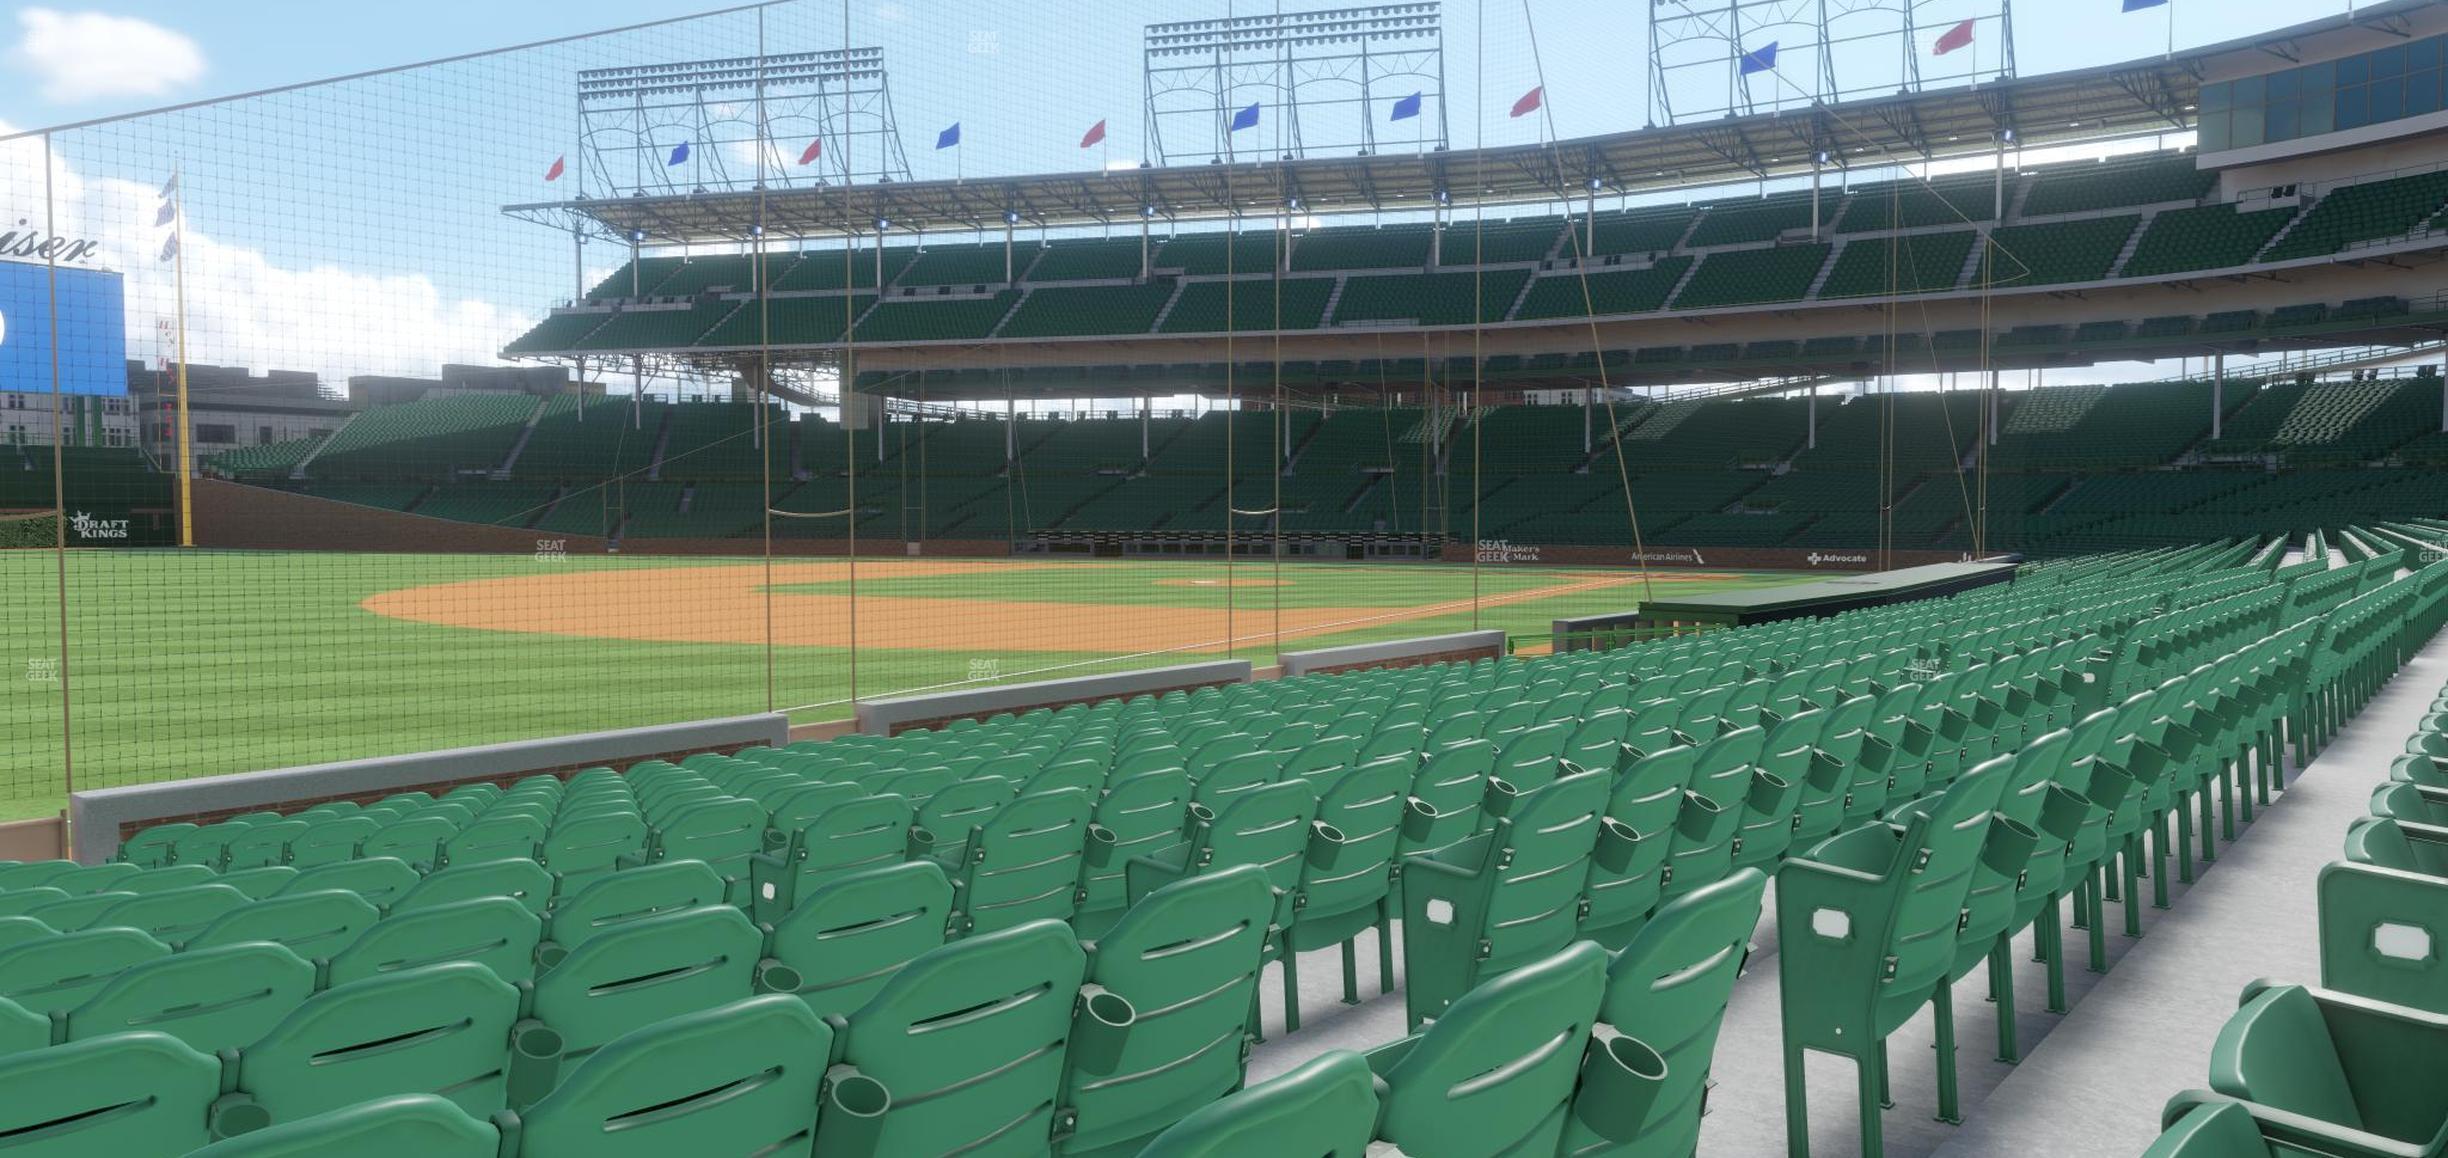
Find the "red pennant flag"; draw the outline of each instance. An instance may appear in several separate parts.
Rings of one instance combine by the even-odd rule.
[[[821,137],[811,141],[800,156],[798,164],[802,166],[808,165],[820,157],[822,152],[822,146]]]
[[[565,156],[557,157],[548,170],[544,178],[547,183],[556,181],[565,173]]]
[[[1519,118],[1540,108],[1543,102],[1543,85],[1531,89],[1513,104],[1509,115],[1514,118]]]
[[[1098,144],[1105,139],[1107,131],[1107,120],[1101,119],[1085,133],[1080,142],[1080,148],[1086,148]]]
[[[1943,55],[1972,44],[1974,37],[1975,21],[1967,19],[1949,29],[1935,43],[1933,55]]]

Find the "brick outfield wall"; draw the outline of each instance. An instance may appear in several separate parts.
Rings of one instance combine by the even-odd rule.
[[[615,548],[604,538],[460,522],[380,509],[215,479],[197,479],[194,487],[197,542],[201,547],[261,550],[529,554],[550,541],[572,555],[609,553]],[[1875,549],[1702,547],[1650,544],[1638,554],[1631,547],[1492,543],[1486,552],[1465,541],[1442,546],[1442,562],[1512,565],[1633,566],[1645,562],[1659,568],[1738,569],[1850,572],[1884,569]],[[860,537],[855,549],[859,558],[955,557],[992,558],[1012,556],[1013,543],[994,539],[932,539],[913,545],[897,536]],[[629,556],[763,556],[766,549],[762,536],[731,538],[642,538],[622,541],[617,552]],[[791,557],[847,557],[853,545],[847,538],[774,538],[773,555]],[[1892,568],[1967,561],[1967,552],[1897,549],[1885,561]]]

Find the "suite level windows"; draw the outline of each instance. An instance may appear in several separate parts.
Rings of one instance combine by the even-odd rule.
[[[2442,110],[2444,64],[2448,64],[2448,36],[2437,36],[2389,46],[2346,58],[2201,86],[2199,104],[2200,150],[2205,153],[2290,141],[2423,115]]]

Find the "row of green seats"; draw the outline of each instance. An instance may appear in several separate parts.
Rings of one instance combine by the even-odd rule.
[[[2345,839],[2345,858],[2324,867],[2317,880],[2320,979],[2317,985],[2254,981],[2213,1044],[2207,1087],[2172,1097],[2162,1112],[2163,1132],[2143,1158],[2265,1158],[2301,1154],[2365,1157],[2448,1154],[2448,1098],[2429,1076],[2448,1063],[2448,983],[2439,949],[2448,897],[2448,720],[2448,689],[2436,699]],[[2434,563],[2339,607],[2357,622],[2329,659],[2349,704],[2360,702],[2448,622],[2448,565]]]

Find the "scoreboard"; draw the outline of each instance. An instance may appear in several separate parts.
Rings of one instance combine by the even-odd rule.
[[[127,391],[127,346],[123,280],[119,273],[86,268],[0,260],[0,393],[50,393],[54,379],[54,322],[56,313],[57,381],[67,394],[124,395]]]

